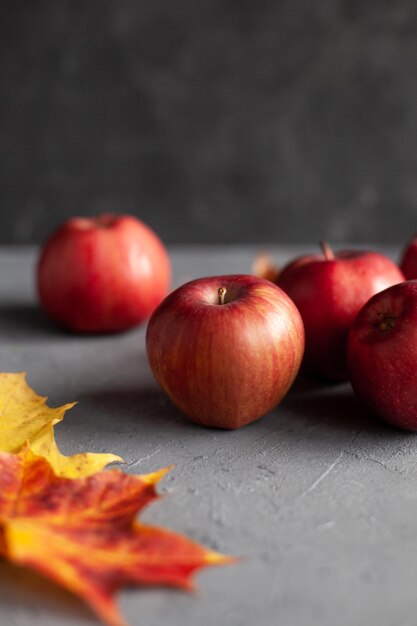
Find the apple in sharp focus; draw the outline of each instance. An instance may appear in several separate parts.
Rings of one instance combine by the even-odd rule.
[[[404,280],[402,272],[389,258],[376,252],[360,251],[342,251],[334,254],[328,243],[322,243],[322,255],[312,255],[300,257],[285,267],[277,278],[277,283],[292,299],[301,313],[306,333],[306,346],[304,358],[305,369],[314,376],[332,381],[341,381],[347,379],[346,354],[346,342],[349,329],[359,310],[368,299],[376,293],[394,284]]]
[[[417,236],[415,236],[408,244],[403,252],[400,264],[400,268],[404,275],[407,280],[413,279],[417,279]]]
[[[350,380],[357,395],[378,417],[387,422],[407,430],[417,431],[417,281],[407,281],[389,288],[372,297],[361,310],[354,323],[349,334],[348,345],[348,364]]]
[[[294,304],[283,291],[271,282],[247,274],[203,278],[189,282],[171,293],[154,312],[148,324],[146,343],[149,362],[157,381],[176,406],[195,422],[205,426],[235,429],[258,419],[276,406],[288,391],[299,369],[304,349],[304,330],[300,315]]]
[[[170,281],[170,262],[166,249],[153,231],[134,216],[106,214],[96,218],[73,218],[66,222],[51,236],[42,249],[37,270],[38,293],[41,305],[49,317],[59,324],[74,331],[98,333],[124,331],[144,321],[167,294]]]

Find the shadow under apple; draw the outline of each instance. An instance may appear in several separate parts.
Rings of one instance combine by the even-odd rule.
[[[377,419],[360,401],[354,393],[349,383],[341,385],[316,386],[308,391],[300,391],[288,394],[280,406],[286,413],[297,419],[305,419],[312,422],[325,424],[328,429],[352,431],[352,429],[387,435],[387,437],[394,432],[398,435],[399,430],[385,424]]]
[[[66,340],[72,340],[82,338],[94,339],[98,340],[109,337],[121,337],[129,333],[134,333],[144,326],[142,325],[120,332],[101,333],[72,331],[56,323],[48,317],[36,303],[28,302],[10,302],[0,304],[0,339],[12,340],[17,342],[30,340],[41,341],[52,337],[59,338]]]
[[[169,399],[160,388],[150,386],[140,389],[105,389],[83,395],[79,398],[85,413],[105,413],[113,416],[117,423],[129,427],[139,428],[144,434],[161,433],[166,430],[179,437],[183,435],[185,431],[197,433],[211,432],[229,434],[268,428],[279,431],[285,423],[291,422],[296,428],[303,428],[303,424],[320,423],[333,430],[345,430],[350,433],[354,429],[376,432],[384,431],[388,434],[392,429],[375,419],[356,397],[348,384],[327,387],[313,383],[307,382],[307,386],[301,387],[289,393],[280,405],[268,415],[239,430],[234,431],[202,427],[191,422]]]
[[[70,335],[48,320],[39,307],[33,303],[11,303],[0,303],[0,339],[19,341],[35,340],[42,341],[46,338],[53,336],[63,336]]]
[[[341,388],[347,384],[345,382],[331,381],[312,376],[301,369],[288,393],[289,396],[302,394],[309,392],[320,392],[327,389],[336,390]]]
[[[84,411],[88,413],[89,409],[96,413],[105,413],[114,416],[118,423],[122,423],[127,426],[140,427],[145,432],[149,430],[160,431],[166,427],[171,427],[174,423],[177,429],[194,429],[198,427],[190,422],[183,413],[176,408],[162,390],[155,386],[135,389],[125,388],[106,389],[80,395],[79,400],[82,404]]]

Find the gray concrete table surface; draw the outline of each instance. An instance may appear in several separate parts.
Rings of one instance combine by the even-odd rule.
[[[178,530],[214,549],[244,558],[235,566],[209,569],[197,575],[197,594],[161,589],[126,590],[119,595],[121,609],[131,626],[253,626],[369,626],[417,626],[417,436],[383,426],[370,418],[354,397],[349,385],[320,386],[308,381],[299,381],[282,404],[264,419],[235,432],[203,429],[188,422],[170,403],[156,385],[146,360],[144,327],[122,335],[81,337],[62,332],[46,322],[37,307],[33,279],[36,254],[35,248],[1,248],[0,253],[0,371],[26,371],[30,385],[53,405],[76,400],[80,402],[56,429],[58,443],[65,454],[83,451],[111,451],[125,457],[127,471],[145,473],[173,463],[176,468],[164,479],[160,489],[169,496],[149,507],[143,517],[146,522]],[[41,577],[3,563],[0,567],[0,626],[74,626],[98,623],[82,602]],[[172,248],[175,285],[200,275],[249,272],[255,248]],[[271,249],[280,263],[302,250],[294,247]]]

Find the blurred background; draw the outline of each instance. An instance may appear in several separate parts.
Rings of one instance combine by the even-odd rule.
[[[415,0],[96,0],[84,2],[78,0],[7,0],[0,4],[0,113],[1,167],[0,242],[39,242],[64,219],[73,215],[92,215],[110,211],[134,213],[151,225],[167,243],[305,242],[327,237],[335,242],[397,242],[409,238],[417,229],[417,5]]]

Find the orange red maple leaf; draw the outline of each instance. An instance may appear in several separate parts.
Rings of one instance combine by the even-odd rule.
[[[253,261],[251,270],[253,275],[269,280],[272,282],[276,282],[280,272],[280,270],[278,266],[274,264],[269,254],[265,252],[259,252]]]
[[[30,567],[49,577],[83,598],[98,615],[111,626],[122,626],[124,622],[115,603],[114,596],[118,589],[125,585],[169,585],[187,589],[191,587],[193,574],[202,567],[231,562],[230,558],[209,550],[181,535],[164,529],[144,525],[135,519],[137,513],[158,497],[154,487],[168,470],[141,476],[129,475],[117,470],[102,471],[89,476],[71,479],[57,475],[48,460],[33,453],[27,444],[19,454],[0,453],[0,552],[13,563]]]

